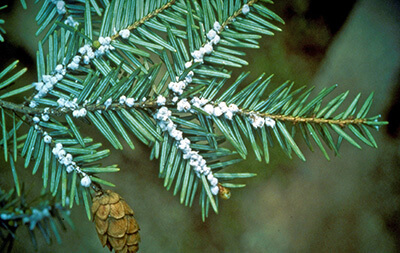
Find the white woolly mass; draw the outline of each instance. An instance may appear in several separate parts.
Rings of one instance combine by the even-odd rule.
[[[30,108],[34,108],[38,106],[38,103],[35,101],[31,101],[29,105]]]
[[[168,119],[165,121],[160,121],[158,122],[160,127],[163,130],[161,131],[166,131],[170,132],[171,131],[177,127],[173,122],[172,120]]]
[[[47,114],[42,114],[42,120],[46,122],[50,119],[49,115]]]
[[[104,104],[106,108],[107,109],[110,105],[111,107],[112,101],[112,100],[113,99],[109,98],[104,102]]]
[[[77,55],[75,55],[72,60],[74,63],[79,64],[81,59],[81,56]]]
[[[234,115],[232,111],[228,111],[224,113],[225,118],[229,120],[232,120]]]
[[[234,113],[237,113],[239,110],[238,106],[234,104],[230,104],[228,108],[230,108],[228,109]]]
[[[214,116],[219,117],[223,115],[224,115],[226,119],[232,120],[233,116],[239,111],[239,108],[234,104],[230,104],[228,107],[225,102],[221,102],[217,105],[215,105],[208,103],[208,100],[203,98],[201,99],[194,97],[191,101],[192,106],[196,107],[201,108],[207,113]]]
[[[191,143],[189,139],[187,138],[182,139],[179,143],[179,147],[178,145],[179,149],[180,149],[184,152],[182,153],[186,153],[190,151],[191,151],[190,144]]]
[[[126,97],[124,94],[123,97],[122,95],[119,99],[119,103],[121,104],[124,104],[125,103],[127,98]]]
[[[69,165],[66,167],[67,174],[68,173],[70,173],[74,171],[75,169],[75,165],[71,165],[73,164]]]
[[[32,83],[32,84],[38,92],[34,97],[35,99],[39,99],[45,96],[48,92],[52,90],[54,86],[58,83],[58,81],[62,80],[65,74],[66,74],[66,70],[63,65],[59,64],[60,65],[57,65],[54,71],[54,75],[42,75],[42,81]],[[31,101],[30,104],[30,108],[34,108],[38,106],[38,102],[36,101]]]
[[[32,83],[32,84],[35,88],[37,91],[41,91],[43,89],[44,83],[42,82],[36,82]]]
[[[42,75],[42,81],[46,84],[48,84],[53,85],[57,83],[57,78],[53,76],[49,75]]]
[[[125,104],[129,107],[132,107],[134,105],[135,101],[135,99],[133,98],[126,98]]]
[[[213,50],[213,47],[211,43],[207,43],[203,48],[204,48],[205,54],[211,54]]]
[[[55,147],[52,149],[52,153],[58,158],[58,155],[61,150],[63,150],[63,145],[60,143],[56,143]]]
[[[220,102],[218,105],[218,106],[221,110],[222,113],[227,113],[225,112],[229,111],[229,109],[226,103],[224,102]]]
[[[79,67],[79,63],[77,63],[73,61],[67,65],[67,68],[73,70],[77,70]]]
[[[65,98],[59,98],[57,101],[57,102],[59,106],[60,107],[64,107],[70,109],[76,109],[78,108],[77,99],[77,98],[72,99],[74,100],[63,99]]]
[[[186,76],[183,82],[185,83],[185,87],[193,81],[194,72],[192,71],[190,71]]]
[[[218,183],[218,179],[216,178],[211,174],[210,173],[207,177],[208,180],[212,186],[216,186]]]
[[[245,4],[242,6],[242,12],[245,16],[246,15],[250,12],[250,8],[249,5]]]
[[[111,42],[111,38],[109,37],[99,37],[98,42],[100,43],[100,47],[94,52],[95,56],[98,57],[102,55],[111,50],[112,50],[116,49],[110,44]]]
[[[91,180],[89,176],[87,175],[85,175],[81,180],[81,185],[84,187],[89,187],[91,184]]]
[[[191,53],[192,57],[194,58],[194,62],[199,62],[203,63],[203,58],[204,54],[199,50],[195,50],[195,51]]]
[[[188,102],[186,98],[181,100],[177,103],[177,110],[181,112],[183,111],[186,112],[190,110],[191,106],[189,102]]]
[[[217,35],[211,40],[211,44],[212,43],[215,45],[219,43],[220,41],[220,37],[221,36]]]
[[[213,105],[209,104],[208,104],[204,106],[203,110],[207,113],[211,115],[213,114],[214,110],[214,109]]]
[[[65,166],[67,174],[72,172],[75,171],[82,176],[81,183],[81,185],[85,187],[89,187],[91,183],[91,181],[90,177],[79,168],[73,160],[73,156],[65,151],[62,144],[57,142],[55,146],[52,150],[52,152],[57,159],[58,157],[58,161]]]
[[[84,46],[80,48],[79,48],[78,52],[82,55],[86,54],[87,50],[88,49]]]
[[[52,0],[52,4],[53,2],[56,6],[56,7],[58,14],[64,14],[66,13],[65,2],[62,0]]]
[[[193,77],[189,75],[188,74],[185,78],[185,82],[189,84],[190,83],[193,81]]]
[[[268,117],[266,117],[265,120],[265,125],[266,125],[272,128],[275,127],[276,122],[274,122],[276,121]]]
[[[63,79],[63,75],[58,73],[56,73],[55,76],[55,78],[59,81]]]
[[[64,69],[63,65],[62,64],[58,64],[55,69],[56,72],[61,73]]]
[[[35,115],[32,119],[35,124],[39,123],[40,122],[40,118],[36,116]]]
[[[185,68],[190,68],[191,67],[193,62],[191,61],[189,61],[185,63]]]
[[[254,117],[252,121],[253,127],[258,128],[260,128],[264,126],[265,120],[264,118],[256,116],[257,117]]]
[[[213,53],[213,45],[217,45],[220,41],[220,36],[216,33],[218,33],[221,27],[221,26],[217,20],[213,25],[213,29],[209,30],[207,33],[207,38],[209,41],[202,47],[198,50],[193,51],[191,54],[194,62],[198,62],[203,63],[204,61],[204,55]]]
[[[60,151],[59,154],[59,159],[60,163],[66,166],[70,165],[71,164],[73,160],[73,156],[69,153],[68,152],[65,156],[61,156]]]
[[[94,54],[92,47],[90,51],[89,49],[87,52],[87,56],[91,59],[93,59],[95,56],[95,52]]]
[[[104,37],[100,36],[98,40],[101,45],[109,45],[110,41],[111,43],[111,38],[109,37]]]
[[[206,53],[206,49],[204,47],[204,46],[199,49],[201,56],[202,54],[203,58]]]
[[[57,98],[57,103],[59,107],[64,107],[65,106],[65,102],[68,101],[64,98],[59,98],[58,100]]]
[[[212,45],[217,45],[220,41],[220,37],[218,34],[220,30],[222,27],[219,23],[218,21],[214,21],[213,28],[207,32],[207,38],[208,40],[206,44],[202,47],[190,53],[193,58],[194,59],[185,63],[185,68],[187,68],[191,67],[193,62],[198,63],[204,63],[204,55],[207,55],[212,53],[214,49]],[[187,86],[181,86],[174,82],[169,83],[169,89],[170,89],[175,93],[179,95],[183,94],[183,89]],[[193,78],[193,74],[191,75],[187,75],[185,78],[184,82],[187,84],[192,82]],[[229,112],[227,118],[231,118]]]
[[[93,48],[88,44],[87,44],[80,48],[79,48],[78,52],[82,55],[81,56],[77,55],[73,58],[71,63],[69,65],[68,63],[68,68],[73,69],[73,70],[78,68],[79,66],[79,62],[82,60],[84,64],[89,64],[91,60],[95,57],[95,53],[93,52]]]
[[[82,55],[76,58],[77,59],[82,59],[83,63],[87,65],[88,64],[89,64],[91,60],[95,57],[95,52],[94,54],[93,49],[90,44],[86,44],[80,48],[79,48],[78,52]],[[76,55],[72,61],[79,65],[79,61],[76,61],[75,59]]]
[[[79,22],[75,21],[71,15],[69,16],[68,16],[66,20],[65,19],[64,24],[74,27],[78,26],[79,24]]]
[[[44,142],[48,144],[51,143],[52,139],[53,138],[46,133],[43,138]]]
[[[72,110],[72,113],[73,117],[83,117],[87,115],[87,111],[86,109],[82,107],[80,108],[77,102],[77,98],[75,98],[72,100],[65,99],[63,98],[59,98],[57,101],[59,107],[61,107],[67,109]],[[85,105],[87,102],[88,101],[85,101]]]
[[[175,129],[172,129],[169,133],[171,137],[178,141],[179,141],[183,139],[183,132],[179,130],[178,131],[175,127]]]
[[[203,59],[205,54],[211,54],[213,51],[213,45],[217,45],[220,41],[221,38],[218,34],[222,28],[221,24],[217,21],[215,21],[213,25],[213,28],[208,31],[206,36],[209,41],[202,47],[199,49],[192,52],[191,54],[193,58],[193,61],[197,63],[197,62],[204,63],[204,59]],[[249,6],[245,3],[242,8],[242,12],[246,15],[250,10]],[[230,118],[230,113],[228,113],[228,118]],[[228,28],[227,25],[226,28]]]
[[[58,64],[56,67],[55,72],[56,70],[57,74],[59,74],[63,76],[66,74],[66,70],[64,66],[62,64]]]
[[[71,164],[73,160],[73,156],[69,153],[68,152],[65,156],[61,156],[59,151],[59,159],[60,163],[66,166],[70,165]]]
[[[195,107],[200,108],[208,103],[209,101],[208,99],[204,98],[193,97],[191,100],[191,104]]]
[[[211,41],[217,34],[215,30],[210,30],[207,34],[207,38]]]
[[[214,107],[213,115],[217,117],[221,116],[223,114],[221,108],[219,107]]]
[[[130,31],[128,29],[124,29],[120,31],[119,34],[122,38],[126,39],[129,38],[130,34]]]
[[[249,116],[249,120],[255,129],[256,128],[260,128],[264,126],[264,125],[268,126],[272,128],[275,127],[276,122],[272,119],[268,117],[264,118],[260,116],[254,114]]]
[[[181,81],[177,82],[170,82],[168,86],[168,88],[174,92],[175,93],[179,95],[181,95],[182,94],[184,89],[185,89],[187,84],[186,83],[185,81]]]
[[[83,57],[83,63],[87,65],[90,63],[90,59],[89,56],[85,55]]]
[[[219,191],[218,184],[218,179],[213,176],[210,167],[208,167],[206,161],[202,156],[198,154],[198,151],[193,151],[190,146],[191,142],[188,138],[183,138],[183,132],[177,129],[177,127],[169,117],[173,114],[167,107],[163,106],[164,107],[159,108],[153,116],[158,122],[159,126],[165,132],[167,131],[169,135],[177,141],[178,148],[182,151],[183,155],[183,159],[188,160],[193,169],[198,177],[201,177],[201,175],[206,175],[211,186],[211,190],[214,195],[217,195]],[[189,105],[188,111],[190,108],[190,104],[186,99],[182,99],[177,103],[178,108],[182,109]],[[200,98],[199,103],[200,105]]]
[[[217,195],[219,191],[219,187],[218,186],[215,186],[211,187],[211,192],[213,195]]]
[[[171,111],[169,111],[167,107],[164,106],[162,107],[156,111],[155,115],[154,113],[154,118],[161,121],[167,121],[172,114]]]
[[[165,105],[166,101],[166,98],[164,96],[160,95],[158,95],[156,102],[158,106],[160,106]]]
[[[87,110],[85,108],[82,108],[74,110],[72,114],[73,114],[74,117],[85,117],[87,114]]]
[[[221,26],[219,22],[217,21],[215,21],[213,25],[213,29],[217,32],[219,32],[219,31],[221,28]]]

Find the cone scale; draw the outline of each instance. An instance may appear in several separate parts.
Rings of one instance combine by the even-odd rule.
[[[98,192],[94,198],[91,210],[97,233],[103,247],[107,246],[111,252],[114,249],[116,253],[131,253],[139,251],[138,244],[140,240],[139,227],[134,217],[133,218],[134,213],[127,203],[122,199],[120,195],[110,190]]]

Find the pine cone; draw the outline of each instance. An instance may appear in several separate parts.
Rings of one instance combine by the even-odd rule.
[[[105,192],[101,192],[93,198],[93,202],[91,210],[93,215],[93,218],[99,238],[103,246],[107,245],[110,250],[114,249],[116,253],[137,252],[140,239],[139,232],[138,234],[139,227],[134,217],[133,216],[134,212],[122,198],[119,194],[109,190]]]

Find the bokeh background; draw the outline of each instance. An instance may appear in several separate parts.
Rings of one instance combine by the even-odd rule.
[[[305,163],[296,158],[291,160],[284,156],[279,148],[272,149],[271,164],[257,163],[251,154],[246,162],[237,165],[232,169],[256,172],[258,177],[242,181],[248,185],[243,189],[233,190],[231,199],[220,203],[220,212],[202,222],[199,207],[188,208],[179,204],[179,200],[163,188],[162,181],[157,176],[158,164],[148,160],[149,150],[137,142],[135,151],[127,149],[122,152],[114,152],[107,162],[120,164],[121,171],[107,177],[118,186],[114,189],[123,196],[136,212],[136,217],[141,227],[141,252],[400,252],[400,137],[399,132],[400,84],[400,3],[395,0],[368,0],[330,1],[308,0],[277,0],[271,8],[287,22],[274,37],[263,37],[260,50],[248,51],[249,66],[243,69],[252,71],[254,78],[262,73],[274,74],[273,83],[278,85],[289,79],[299,85],[316,86],[316,91],[334,84],[340,84],[334,94],[350,89],[349,100],[362,91],[364,100],[373,90],[375,94],[371,115],[382,114],[382,119],[391,121],[389,125],[380,129],[375,135],[379,148],[375,150],[364,145],[362,150],[358,150],[344,142],[340,156],[327,161],[319,150],[311,152],[300,142],[307,159]],[[1,0],[0,5],[8,4],[9,8],[0,12],[1,17],[6,20],[6,43],[0,44],[1,66],[18,59],[30,69],[23,82],[35,82],[35,54],[37,46],[37,39],[34,34],[37,28],[34,19],[38,6],[28,2],[28,10],[22,10],[18,1]],[[63,244],[47,246],[41,239],[39,252],[108,252],[99,243],[93,224],[87,219],[82,206],[72,209],[72,216],[76,228],[62,233]],[[33,252],[26,233],[22,228],[13,252]],[[8,185],[5,166],[1,166],[1,185]],[[21,170],[28,181],[34,181],[28,170]],[[98,135],[97,141],[104,140]]]

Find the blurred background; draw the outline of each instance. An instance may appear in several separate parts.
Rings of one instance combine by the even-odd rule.
[[[251,70],[254,78],[262,73],[274,74],[273,84],[278,85],[289,79],[299,85],[316,86],[316,92],[335,83],[339,85],[334,94],[350,89],[349,101],[361,92],[364,100],[373,90],[376,94],[370,116],[381,114],[383,119],[391,122],[374,134],[379,147],[377,151],[364,145],[362,150],[358,150],[346,143],[342,145],[340,157],[336,157],[330,152],[331,161],[327,161],[319,150],[312,152],[299,140],[300,145],[307,159],[305,163],[296,158],[290,160],[277,148],[273,149],[270,164],[256,162],[253,155],[249,155],[248,160],[235,166],[235,170],[251,171],[257,173],[258,177],[245,180],[247,188],[233,190],[231,200],[221,201],[219,215],[213,214],[203,223],[198,205],[188,208],[179,204],[179,199],[163,188],[162,181],[157,177],[158,163],[149,161],[149,149],[137,143],[134,151],[127,149],[122,152],[113,152],[107,164],[119,163],[121,172],[108,176],[108,180],[117,184],[115,191],[121,194],[132,207],[141,228],[141,252],[400,252],[400,138],[399,133],[400,81],[400,3],[395,0],[368,0],[330,1],[308,0],[277,1],[270,8],[285,20],[284,30],[273,37],[263,37],[260,50],[248,51],[249,66],[238,71]],[[7,65],[16,59],[29,68],[24,81],[28,83],[36,80],[35,54],[37,47],[35,16],[39,6],[28,2],[28,10],[22,10],[19,1],[2,1],[0,5],[8,4],[10,8],[0,11],[1,17],[6,20],[6,42],[0,44],[1,66]],[[93,224],[87,219],[82,206],[72,209],[72,215],[76,228],[62,233],[63,244],[47,246],[42,239],[39,252],[109,252],[101,247]],[[32,252],[25,229],[21,229],[14,252]],[[8,185],[4,176],[0,184]],[[29,170],[20,172],[29,176]],[[99,135],[96,141],[104,141]]]

